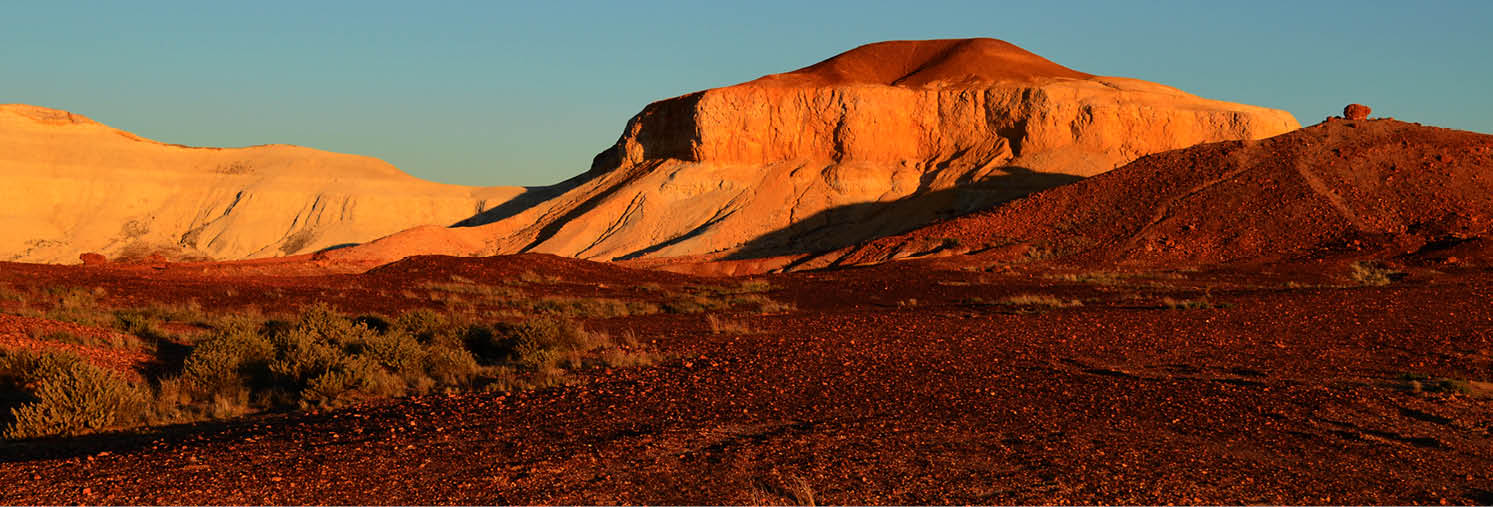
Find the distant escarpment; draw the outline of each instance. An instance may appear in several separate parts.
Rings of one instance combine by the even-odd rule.
[[[159,143],[97,123],[81,115],[41,107],[13,104],[0,106],[0,228],[0,261],[78,263],[81,254],[95,253],[111,259],[163,255],[169,258],[237,259],[293,255],[338,245],[360,243],[423,224],[452,224],[507,201],[524,190],[516,187],[473,188],[418,180],[374,158],[325,152],[296,146],[272,145],[226,149],[189,147]]]
[[[866,45],[800,70],[656,102],[631,119],[616,145],[598,155],[590,171],[557,187],[557,196],[536,204],[477,217],[454,229],[421,228],[354,248],[328,252],[328,257],[379,264],[416,253],[472,255],[537,252],[604,260],[681,257],[701,260],[756,257],[824,251],[912,228],[1104,172],[1142,156],[1208,142],[1266,138],[1299,128],[1293,116],[1282,111],[1200,98],[1169,87],[1133,79],[1095,76],[1069,69],[1005,42],[987,39],[882,42]]]

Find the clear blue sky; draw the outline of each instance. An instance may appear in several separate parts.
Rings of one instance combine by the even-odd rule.
[[[1195,2],[816,2],[544,2],[282,1],[82,2],[7,2],[0,31],[0,100],[64,109],[164,142],[211,146],[287,143],[379,157],[425,179],[472,185],[549,184],[586,170],[593,155],[615,141],[627,119],[651,101],[805,66],[861,44],[881,40],[988,36],[1004,39],[1082,72],[1147,79],[1211,98],[1284,108],[1309,125],[1355,101],[1373,106],[1375,114],[1440,126],[1493,133],[1493,1],[1455,2]]]

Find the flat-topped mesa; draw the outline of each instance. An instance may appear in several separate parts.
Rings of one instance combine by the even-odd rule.
[[[1265,138],[1298,128],[1295,118],[1283,111],[1203,99],[1168,87],[1132,79],[1095,76],[1067,68],[1002,41],[990,39],[885,42],[866,45],[800,70],[655,102],[631,119],[615,145],[597,156],[589,172],[554,188],[558,195],[501,218],[463,223],[476,226],[443,231],[423,229],[362,246],[328,252],[326,258],[371,263],[394,261],[422,245],[443,245],[441,252],[456,255],[534,252],[603,260],[685,257],[692,259],[746,259],[826,251],[910,229],[1109,170],[1143,155],[1215,141]]]
[[[764,164],[794,160],[841,162],[903,162],[941,171],[965,171],[1013,165],[1039,171],[1088,176],[1102,172],[1146,154],[1219,140],[1264,138],[1300,127],[1294,118],[1284,111],[1203,99],[1169,87],[1127,78],[1100,77],[1069,69],[995,38],[885,42],[865,45],[803,69],[656,102],[634,118],[613,150],[598,156],[594,172],[660,159],[727,164]]]

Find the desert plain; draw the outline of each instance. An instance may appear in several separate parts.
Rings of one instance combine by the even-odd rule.
[[[799,70],[653,102],[626,123],[618,140],[577,176],[547,187],[467,187],[422,181],[376,159],[281,145],[226,149],[169,145],[100,124],[80,114],[26,105],[0,105],[0,221],[8,230],[0,242],[0,502],[21,504],[1493,504],[1493,136],[1375,116],[1362,104],[1305,128],[1288,112],[1203,98],[1157,83],[1082,73],[995,38],[870,43]]]

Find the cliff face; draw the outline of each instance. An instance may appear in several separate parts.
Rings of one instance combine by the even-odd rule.
[[[503,220],[470,229],[455,229],[450,234],[486,244],[482,254],[530,251],[605,260],[656,257],[738,258],[822,251],[905,230],[1109,170],[1144,155],[1213,141],[1264,138],[1299,128],[1293,116],[1282,111],[1204,99],[1164,86],[1126,78],[1099,77],[1068,69],[1005,42],[989,39],[885,42],[863,46],[810,67],[737,85],[699,92],[651,104],[629,122],[617,144],[597,157],[592,169],[559,196]],[[380,244],[340,253],[369,260],[398,258],[417,242],[391,237]]]
[[[1055,79],[1039,84],[912,88],[880,85],[839,85],[804,89],[756,82],[679,97],[650,105],[629,128],[617,147],[616,168],[662,159],[725,165],[759,165],[794,161],[888,163],[923,163],[929,171],[947,171],[949,161],[963,168],[1016,165],[1046,172],[1093,175],[1145,154],[1219,140],[1263,138],[1300,127],[1287,112],[1203,99],[1166,87],[1125,78]]]
[[[278,145],[231,149],[191,148],[147,140],[67,112],[25,105],[0,105],[0,228],[0,260],[75,263],[83,252],[97,252],[113,258],[163,253],[169,256],[235,259],[299,254],[339,244],[363,242],[422,224],[452,224],[519,194],[520,188],[477,188],[438,184],[415,179],[388,164],[372,158],[324,152],[301,147]]]

